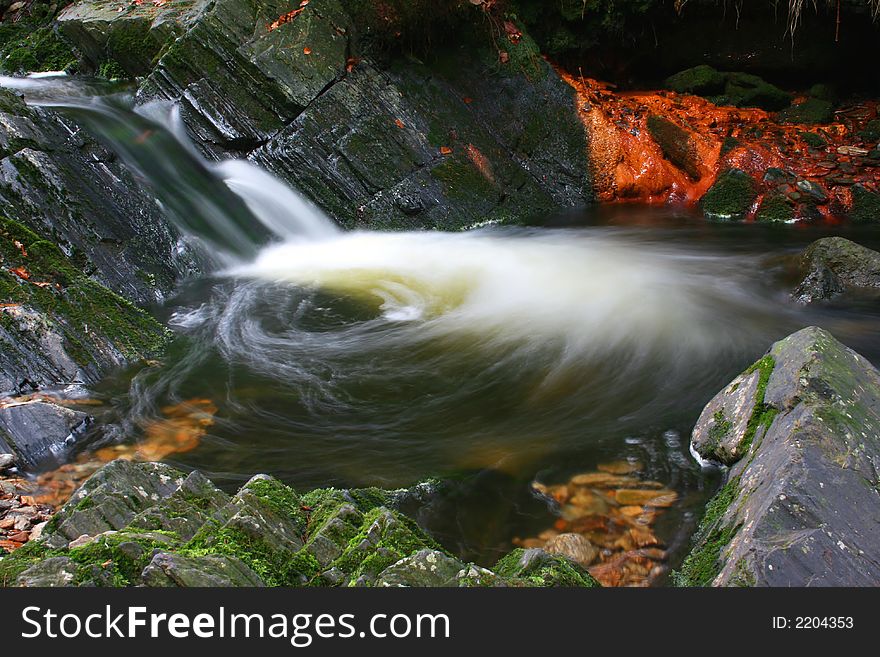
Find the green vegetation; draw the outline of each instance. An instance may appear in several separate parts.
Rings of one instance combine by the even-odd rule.
[[[855,223],[876,223],[880,222],[880,193],[870,191],[862,185],[855,185],[852,189],[852,195],[853,199],[852,206],[850,213],[850,219]]]
[[[826,124],[831,122],[834,118],[833,105],[830,101],[816,98],[810,98],[806,100],[781,111],[778,116],[781,121],[789,123],[808,124]]]
[[[672,581],[676,586],[689,587],[698,587],[709,586],[719,573],[721,553],[735,535],[739,528],[725,523],[726,514],[737,495],[740,479],[736,477],[728,482],[709,502],[694,540],[694,548],[683,563],[680,570],[672,573]]]
[[[793,219],[795,214],[794,209],[786,197],[782,194],[775,192],[771,192],[763,198],[758,208],[756,215],[756,221],[774,223],[784,223]]]
[[[19,223],[0,217],[0,301],[28,306],[45,315],[65,338],[67,351],[80,365],[87,366],[96,360],[97,353],[114,349],[130,360],[156,355],[162,351],[169,338],[169,332],[145,312],[87,276],[54,244],[43,239]]]
[[[718,220],[743,220],[750,211],[757,196],[757,190],[754,182],[748,174],[738,169],[729,169],[720,174],[714,185],[707,192],[701,201],[702,208],[708,218]]]
[[[71,48],[57,32],[53,25],[54,18],[58,5],[36,2],[28,8],[29,13],[21,16],[16,20],[6,20],[0,23],[0,71],[15,73],[63,70],[72,71],[76,67],[77,57]]]

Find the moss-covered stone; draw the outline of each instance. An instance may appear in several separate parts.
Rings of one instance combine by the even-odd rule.
[[[665,80],[664,86],[669,89],[681,93],[703,96],[715,96],[723,93],[726,82],[726,75],[707,65],[699,65],[675,74]]]
[[[74,70],[77,63],[77,57],[70,45],[58,34],[53,25],[57,4],[38,1],[32,4],[27,14],[21,16],[16,20],[7,20],[0,23],[0,71],[8,73],[21,73],[51,71]]]
[[[826,124],[831,122],[834,118],[833,105],[830,101],[817,98],[809,98],[801,102],[779,112],[778,119],[783,122],[801,124]]]
[[[852,189],[852,207],[848,216],[852,222],[861,224],[870,223],[876,223],[880,222],[880,193],[875,192],[868,190],[864,185],[855,185]]]
[[[155,356],[163,349],[169,337],[168,331],[145,312],[88,277],[55,245],[14,221],[0,217],[0,255],[3,267],[0,271],[0,301],[27,306],[41,313],[65,339],[68,353],[83,367],[108,363],[108,353],[118,352],[120,359],[109,355],[109,360],[131,360]]]
[[[770,193],[765,195],[758,207],[755,218],[757,222],[778,223],[789,223],[795,218],[795,211],[793,206],[789,200],[781,193]]]
[[[115,462],[103,467],[79,489],[44,530],[44,537],[0,561],[0,585],[119,586],[597,586],[585,571],[570,561],[541,552],[500,562],[508,576],[457,560],[426,534],[417,523],[394,506],[423,495],[423,487],[393,491],[378,489],[318,489],[302,496],[272,477],[256,475],[232,497],[220,492],[197,471],[186,476],[162,464]],[[187,520],[183,525],[168,525],[169,518]],[[167,527],[183,527],[185,535]],[[190,535],[193,524],[201,526]]]
[[[687,173],[691,179],[696,180],[700,177],[699,163],[695,144],[689,132],[674,123],[663,117],[652,115],[647,118],[647,126],[651,135],[660,147],[665,157],[676,166]]]
[[[718,179],[702,198],[701,206],[705,215],[710,219],[726,221],[743,219],[750,213],[757,196],[757,190],[754,182],[748,174],[738,169],[729,169],[719,175]]]
[[[514,585],[548,587],[599,587],[600,585],[583,567],[566,557],[550,554],[540,549],[526,549],[518,548],[499,560],[492,569],[496,574],[506,579]]]

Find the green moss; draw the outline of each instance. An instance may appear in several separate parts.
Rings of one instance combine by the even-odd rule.
[[[128,586],[140,583],[140,575],[152,558],[154,550],[168,551],[177,544],[176,536],[168,532],[140,532],[130,529],[115,533],[100,536],[87,545],[69,550],[67,556],[78,565],[74,583],[81,584],[89,582],[100,585],[121,586]]]
[[[709,432],[709,441],[707,448],[710,452],[714,452],[718,446],[727,436],[732,428],[732,423],[726,417],[723,410],[719,410],[714,413],[713,418],[714,422]]]
[[[727,136],[722,143],[720,154],[722,157],[731,151],[737,148],[742,145],[741,141],[731,136]]]
[[[77,63],[77,56],[52,26],[58,4],[35,2],[15,21],[7,20],[0,23],[0,70],[9,73],[19,73],[62,70],[73,71]]]
[[[791,95],[757,76],[751,74],[736,72],[728,73],[724,93],[728,103],[740,107],[756,107],[771,111],[778,111],[788,106],[791,102]]]
[[[98,71],[98,75],[109,80],[125,79],[130,76],[125,70],[116,60],[110,59],[100,64]]]
[[[497,575],[506,579],[513,585],[549,587],[599,587],[600,585],[586,570],[576,563],[564,557],[542,553],[529,557],[528,551],[521,548],[517,548],[500,559],[492,569]]]
[[[758,208],[755,219],[760,222],[779,223],[783,223],[791,221],[794,217],[794,209],[784,195],[779,193],[771,193],[764,197]]]
[[[775,360],[773,356],[768,354],[751,366],[744,374],[750,374],[756,371],[760,372],[755,395],[756,403],[746,429],[744,436],[737,449],[738,454],[743,455],[747,453],[759,429],[769,427],[778,412],[777,408],[765,403],[766,388],[775,366]]]
[[[826,139],[821,135],[817,133],[804,131],[799,133],[798,134],[808,146],[815,148],[823,148],[828,145]]]
[[[666,79],[663,86],[679,93],[703,96],[712,96],[723,92],[726,80],[726,75],[707,65],[699,65],[675,74]]]
[[[743,220],[750,211],[757,196],[757,192],[755,184],[751,177],[743,171],[738,169],[730,169],[720,174],[714,185],[706,192],[701,201],[702,209],[708,218],[718,220]]]
[[[8,555],[3,556],[0,560],[0,588],[15,586],[17,578],[22,572],[46,558],[53,556],[43,543],[32,541]]]
[[[695,144],[687,131],[663,117],[652,115],[647,118],[647,128],[651,135],[660,147],[665,157],[676,166],[688,174],[694,180],[700,179],[700,174]]]
[[[107,288],[86,276],[81,270],[77,269],[57,246],[41,238],[29,229],[11,220],[0,217],[0,257],[3,267],[0,271],[0,301],[26,304],[46,315],[63,335],[70,354],[82,366],[94,361],[93,350],[100,349],[103,342],[109,343],[127,359],[132,360],[158,354],[166,345],[170,334],[149,315]],[[24,267],[30,276],[27,281],[13,277],[4,270]],[[20,243],[27,255],[23,254],[16,242]]]
[[[403,558],[407,557],[424,548],[441,550],[440,546],[424,534],[414,521],[403,515],[383,507],[377,507],[368,512],[364,517],[360,530],[349,542],[342,555],[330,565],[345,573],[350,584],[356,582],[363,576],[368,584],[386,568]]]
[[[779,112],[778,119],[783,122],[802,124],[826,124],[832,121],[834,117],[833,108],[833,104],[829,101],[816,98],[810,98],[802,102]]]
[[[852,189],[853,202],[849,217],[855,223],[876,223],[880,222],[880,194],[870,191],[862,185],[855,185]]]
[[[208,521],[192,539],[178,551],[184,556],[199,557],[209,555],[226,555],[238,558],[256,572],[267,586],[300,586],[307,583],[321,570],[318,562],[309,554],[304,551],[275,550],[262,541],[255,539],[241,531],[230,527],[221,527],[213,521]]]
[[[737,495],[740,478],[736,477],[728,482],[712,499],[707,505],[705,513],[694,540],[694,548],[684,561],[679,571],[672,572],[672,581],[676,586],[689,587],[709,586],[718,574],[721,566],[720,561],[722,553],[740,527],[724,524],[724,517]]]

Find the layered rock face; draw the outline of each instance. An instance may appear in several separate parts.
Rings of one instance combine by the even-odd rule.
[[[440,547],[411,520],[396,509],[404,501],[426,493],[420,487],[402,491],[320,489],[301,496],[277,480],[264,475],[255,476],[234,495],[226,495],[198,472],[186,474],[161,464],[117,460],[95,473],[44,528],[40,537],[0,561],[0,586],[312,586],[599,586],[594,579],[574,561],[539,550],[515,550],[498,562],[492,570],[461,562]]]
[[[147,75],[138,92],[139,103],[159,99],[179,102],[182,119],[201,150],[211,158],[248,157],[302,191],[345,227],[457,229],[477,222],[514,220],[562,207],[584,205],[592,200],[585,134],[577,115],[575,94],[541,58],[533,42],[524,34],[504,44],[504,63],[483,34],[473,35],[466,26],[448,43],[434,44],[430,64],[400,58],[380,64],[360,51],[373,29],[360,2],[350,6],[335,0],[313,0],[296,7],[287,2],[224,0],[212,3],[175,3],[165,6],[133,5],[111,18],[103,1],[78,2],[58,16],[61,31],[96,69],[113,60],[130,75]],[[134,43],[124,51],[140,55],[117,56],[122,42]]]
[[[52,388],[96,383],[108,371],[159,353],[168,337],[164,328],[136,305],[158,301],[173,289],[176,280],[195,269],[194,260],[179,248],[177,235],[152,196],[112,155],[70,121],[52,111],[30,108],[12,92],[0,88],[0,266],[0,398]],[[24,409],[3,403],[0,409],[0,452],[14,452],[22,468],[36,469],[59,458],[91,422],[86,416],[69,423],[66,410],[45,402]]]
[[[704,586],[874,586],[880,579],[880,535],[877,531],[880,498],[880,372],[860,355],[844,346],[824,330],[810,326],[774,344],[767,355],[717,395],[705,409],[693,432],[692,447],[702,458],[728,465],[727,483],[708,506],[693,549],[678,575],[678,584]]]

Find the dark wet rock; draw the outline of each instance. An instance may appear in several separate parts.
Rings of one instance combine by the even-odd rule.
[[[817,203],[825,203],[828,199],[828,195],[826,190],[821,184],[807,180],[800,180],[795,184],[798,190]]]
[[[647,118],[647,126],[651,135],[660,147],[665,157],[676,166],[687,173],[694,181],[700,178],[699,161],[693,139],[687,131],[669,120],[659,116],[652,115]]]
[[[841,237],[831,237],[818,240],[806,249],[800,258],[800,262],[803,278],[792,294],[793,299],[801,303],[808,303],[830,299],[848,290],[880,290],[880,253],[867,248]]]
[[[375,584],[380,587],[441,587],[458,586],[458,576],[466,567],[464,563],[437,550],[424,549],[393,564],[381,572]]]
[[[0,216],[0,257],[3,261],[0,275],[0,394],[20,394],[44,388],[94,383],[110,370],[140,359],[154,357],[163,349],[168,337],[168,332],[145,312],[87,275],[77,263],[57,246],[20,223]]]
[[[145,585],[155,587],[230,587],[234,586],[253,587],[264,586],[263,582],[255,572],[240,560],[234,557],[208,555],[201,557],[187,557],[170,553],[159,553],[154,556],[143,572],[142,578]]]
[[[172,290],[175,280],[193,269],[192,259],[179,253],[177,236],[148,191],[109,153],[72,122],[49,110],[29,107],[10,91],[0,88],[0,198],[5,216],[26,226],[42,238],[54,242],[75,261],[81,271],[125,298],[139,303],[159,300]]]
[[[880,514],[877,473],[880,469],[880,372],[865,359],[843,345],[824,330],[810,326],[776,343],[764,358],[755,365],[767,382],[758,386],[750,403],[747,399],[738,407],[755,429],[752,441],[730,457],[726,484],[708,506],[692,550],[676,577],[679,584],[697,586],[873,586],[880,577],[880,543],[875,525]],[[698,425],[693,446],[703,459],[717,457],[717,447],[703,439],[703,427]],[[733,383],[722,394],[722,399],[733,400]],[[733,406],[724,405],[726,412],[734,412]]]
[[[701,206],[707,218],[722,221],[735,221],[744,219],[751,210],[757,196],[756,185],[749,175],[740,169],[729,169],[719,175],[716,181],[703,197],[701,201]]]
[[[13,468],[16,464],[16,455],[9,453],[0,453],[0,472]]]
[[[426,486],[394,491],[375,489],[319,489],[301,496],[284,484],[263,474],[253,478],[230,498],[199,473],[185,475],[164,465],[115,461],[95,473],[44,528],[43,535],[0,561],[0,585],[52,581],[85,586],[495,586],[596,585],[580,567],[564,557],[541,554],[518,555],[502,565],[512,573],[510,577],[456,559],[432,540],[398,505],[425,498]]]
[[[349,227],[458,229],[482,221],[512,221],[555,209],[589,204],[593,196],[586,154],[586,138],[577,111],[574,92],[540,56],[527,35],[510,47],[510,65],[499,67],[497,54],[483,32],[465,27],[451,40],[434,45],[430,61],[396,57],[379,61],[363,54],[376,35],[368,11],[333,0],[312,0],[290,20],[272,24],[290,11],[289,3],[222,0],[215,3],[197,3],[178,17],[169,10],[159,13],[163,21],[181,23],[160,33],[151,21],[150,37],[167,39],[138,93],[139,103],[157,99],[179,101],[183,120],[199,148],[209,157],[246,156],[303,192],[340,223]],[[85,35],[89,6],[102,13],[100,1],[80,2],[61,16],[64,32],[87,53],[93,52]],[[139,15],[152,21],[152,9],[130,8],[122,21],[108,23],[111,36]],[[112,54],[104,47],[89,55],[92,66]]]
[[[13,452],[21,467],[31,470],[59,464],[71,450],[79,438],[85,434],[93,419],[86,414],[47,402],[39,401],[10,405],[0,409],[0,452]]]

